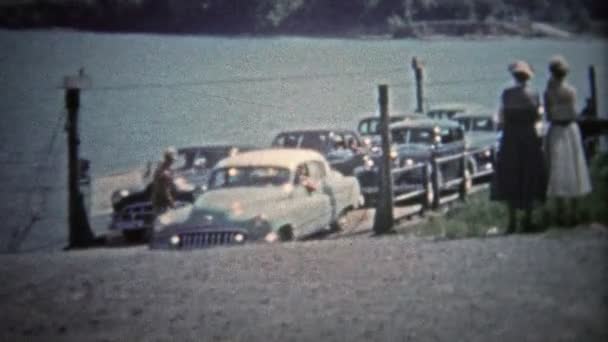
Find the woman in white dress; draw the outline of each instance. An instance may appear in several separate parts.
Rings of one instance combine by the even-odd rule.
[[[576,198],[583,196],[591,192],[591,186],[583,149],[580,131],[576,119],[577,115],[575,107],[576,97],[576,90],[564,80],[570,68],[565,59],[559,55],[550,60],[549,69],[551,76],[548,82],[544,97],[545,108],[550,127],[545,139],[545,151],[549,173],[548,181],[547,196],[558,199],[558,214],[568,216],[568,221],[574,221],[576,214]],[[564,208],[564,199],[570,199],[569,209]],[[562,216],[557,221],[562,221]]]

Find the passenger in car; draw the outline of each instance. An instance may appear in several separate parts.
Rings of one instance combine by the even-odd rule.
[[[493,200],[505,201],[508,205],[509,219],[506,233],[512,233],[516,231],[516,216],[517,210],[524,210],[524,215],[521,228],[525,231],[530,231],[534,229],[531,219],[534,201],[544,201],[546,194],[546,173],[541,138],[537,135],[535,124],[540,118],[540,99],[538,93],[527,85],[528,81],[533,75],[531,67],[525,61],[518,61],[510,65],[509,70],[517,85],[504,90],[501,97],[500,120],[504,125],[501,148],[497,156],[497,162],[491,194]]]
[[[317,186],[313,180],[312,180],[308,171],[308,167],[304,164],[297,166],[295,177],[295,181],[297,185],[300,185],[304,187],[308,192],[312,192],[316,190]]]

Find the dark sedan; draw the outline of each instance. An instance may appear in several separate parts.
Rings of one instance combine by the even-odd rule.
[[[173,165],[173,191],[177,207],[186,203],[193,203],[197,195],[205,191],[211,169],[222,159],[253,148],[246,146],[224,145],[213,145],[209,146],[200,146],[186,147],[178,149],[177,158]],[[145,179],[146,187],[135,189],[118,189],[113,192],[112,197],[113,214],[109,229],[121,232],[127,240],[145,240],[152,226],[155,216],[151,203],[152,181],[152,176],[155,167],[150,162]]]
[[[345,175],[353,175],[356,168],[363,165],[369,157],[367,155],[367,147],[361,141],[356,132],[347,130],[311,129],[307,130],[288,131],[280,133],[275,137],[272,143],[272,147],[293,148],[303,148],[316,150],[326,157],[331,167]]]

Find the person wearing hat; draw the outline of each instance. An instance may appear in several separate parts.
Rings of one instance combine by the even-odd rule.
[[[547,118],[550,123],[549,129],[545,139],[545,153],[548,166],[548,180],[547,197],[558,198],[558,223],[564,223],[562,214],[566,214],[571,224],[575,221],[576,211],[576,198],[591,193],[591,184],[583,150],[580,130],[576,122],[577,113],[575,108],[576,90],[564,80],[569,70],[568,62],[561,56],[554,56],[549,63],[550,78],[548,81],[544,95],[544,100]],[[570,198],[570,204],[568,209],[564,210],[564,200]]]
[[[152,192],[152,202],[154,209],[157,214],[161,213],[169,208],[173,207],[175,203],[173,193],[173,175],[171,167],[177,156],[177,150],[171,147],[163,152],[163,160],[154,172]]]
[[[524,215],[521,230],[526,231],[534,230],[532,223],[532,209],[535,201],[544,201],[546,194],[546,176],[542,146],[542,140],[538,135],[535,125],[542,117],[540,113],[540,95],[527,84],[534,74],[529,64],[524,61],[517,61],[509,66],[509,70],[516,84],[502,91],[499,120],[503,127],[503,132],[497,157],[494,177],[491,189],[491,199],[506,202],[508,207],[509,219],[506,234],[516,232],[517,210],[524,210]]]

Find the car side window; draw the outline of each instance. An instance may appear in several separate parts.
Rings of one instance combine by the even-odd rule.
[[[440,132],[441,139],[441,143],[443,144],[447,144],[453,142],[454,140],[453,131],[450,129],[446,128],[442,128]]]
[[[311,161],[307,163],[307,166],[310,178],[316,181],[321,180],[326,177],[324,165],[320,162],[316,161]]]
[[[351,133],[345,133],[344,137],[346,144],[347,147],[354,151],[356,151],[360,146],[359,142],[355,135]]]
[[[368,134],[369,132],[369,126],[370,122],[367,120],[363,120],[365,121],[361,121],[359,125],[358,130],[361,134]]]
[[[294,183],[297,185],[301,185],[304,181],[310,177],[310,173],[308,167],[305,163],[302,163],[297,166],[295,174]]]

